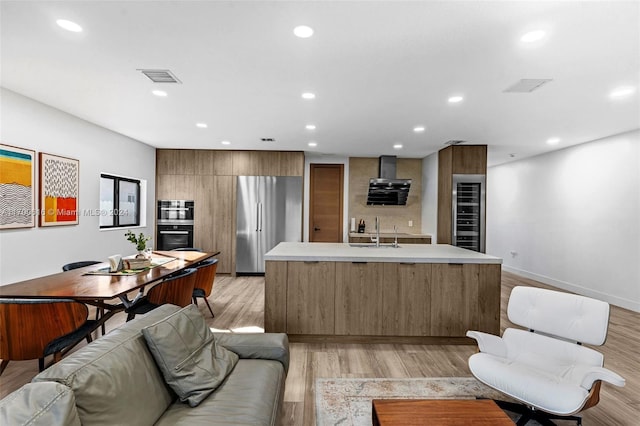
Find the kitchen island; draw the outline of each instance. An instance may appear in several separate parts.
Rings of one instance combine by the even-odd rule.
[[[472,343],[465,336],[467,329],[479,330],[494,334],[499,334],[501,267],[502,259],[448,245],[400,244],[399,249],[385,243],[380,247],[341,243],[281,243],[265,255],[266,264],[265,283],[265,332],[286,332],[292,341],[423,343]]]

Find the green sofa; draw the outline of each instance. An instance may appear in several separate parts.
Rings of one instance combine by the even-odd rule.
[[[247,334],[215,333],[217,343],[239,355],[239,361],[221,385],[199,405],[193,408],[179,401],[170,387],[166,384],[140,330],[181,309],[172,305],[165,305],[114,330],[40,373],[28,384],[17,390],[0,401],[0,424],[59,425],[212,425],[278,425],[289,361],[287,334],[265,333]]]

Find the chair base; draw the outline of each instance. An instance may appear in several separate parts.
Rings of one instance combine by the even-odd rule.
[[[197,306],[198,306],[197,299],[199,297],[201,297],[205,302],[212,316],[212,318],[215,318],[215,316],[211,307],[206,297],[207,296],[193,296],[193,303]]]
[[[522,414],[515,424],[518,426],[524,426],[530,421],[534,420],[543,426],[557,426],[552,420],[566,420],[575,421],[578,426],[582,426],[582,418],[578,416],[565,416],[557,415],[534,409],[525,405],[505,401],[495,400],[496,403],[501,409],[510,411],[515,413]]]

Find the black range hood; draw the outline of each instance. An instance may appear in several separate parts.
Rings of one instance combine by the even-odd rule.
[[[411,184],[411,179],[396,179],[396,156],[381,156],[379,159],[379,178],[370,178],[367,200],[367,205],[406,205],[409,191]]]

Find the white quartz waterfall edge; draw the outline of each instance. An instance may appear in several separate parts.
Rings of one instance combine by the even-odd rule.
[[[503,395],[481,383],[472,377],[448,377],[440,378],[381,379],[383,378],[364,379],[346,378],[317,379],[315,388],[316,400],[316,424],[320,426],[350,426],[371,425],[372,417],[372,411],[371,400],[376,399],[475,399],[475,397],[506,400]]]

